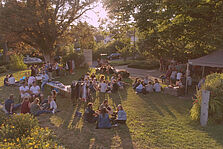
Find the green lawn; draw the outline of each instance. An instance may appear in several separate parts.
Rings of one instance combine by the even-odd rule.
[[[114,108],[121,103],[127,113],[128,119],[126,125],[121,125],[115,128],[108,130],[101,130],[95,129],[95,125],[93,124],[84,123],[82,118],[80,119],[74,117],[76,109],[82,112],[84,111],[84,104],[80,103],[74,107],[68,97],[63,97],[59,96],[57,100],[58,108],[62,111],[54,115],[43,115],[38,118],[41,126],[48,127],[54,131],[57,137],[59,142],[63,144],[66,148],[74,149],[97,148],[122,148],[127,149],[136,148],[140,149],[149,148],[178,148],[182,149],[187,148],[203,149],[211,148],[223,148],[223,125],[218,125],[208,126],[205,128],[200,127],[198,123],[190,120],[189,111],[192,105],[191,99],[183,99],[171,96],[156,93],[145,95],[137,95],[130,86],[128,88],[115,94],[106,95],[106,97]],[[12,93],[18,95],[18,88],[14,87],[3,87],[3,83],[4,73],[0,77],[0,98],[1,102]],[[63,77],[59,80],[66,84],[70,84],[71,80],[79,78],[79,76],[88,70],[82,69],[77,71],[75,75]],[[94,105],[95,110],[99,105],[100,100],[97,93]],[[22,75],[21,72],[13,73],[18,78]]]

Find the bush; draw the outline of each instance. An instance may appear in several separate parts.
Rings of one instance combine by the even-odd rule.
[[[132,68],[145,69],[155,69],[159,67],[159,62],[155,60],[150,60],[152,61],[135,61],[129,64],[128,67]]]
[[[4,66],[0,66],[0,73],[4,73],[7,72],[7,68]]]
[[[27,65],[25,63],[24,65],[23,56],[22,55],[18,55],[14,54],[15,55],[11,55],[10,58],[10,62],[9,69],[14,70],[23,70],[27,69]]]
[[[38,120],[34,118],[29,114],[22,114],[20,115],[14,115],[5,121],[4,125],[2,125],[0,131],[0,135],[5,139],[15,139],[20,137],[25,136],[25,137],[29,135],[31,131],[34,127],[38,126]]]
[[[23,148],[40,148],[44,149],[53,148],[62,148],[57,144],[55,140],[55,136],[52,133],[48,128],[43,128],[39,127],[37,119],[28,114],[23,114],[19,115],[14,115],[10,117],[6,120],[4,122],[1,126],[0,129],[0,148],[14,148],[18,149]]]
[[[198,90],[196,94],[196,98],[194,101],[193,107],[192,108],[190,112],[193,120],[199,120],[200,116],[200,112],[202,96],[202,90],[208,90],[212,93],[210,95],[209,108],[209,112],[208,110],[209,116],[209,120],[216,122],[221,122],[223,119],[223,74],[215,73],[206,77],[205,83],[201,88],[201,90]]]

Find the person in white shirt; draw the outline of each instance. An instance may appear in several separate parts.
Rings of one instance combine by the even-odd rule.
[[[143,89],[143,86],[141,80],[140,83],[136,88],[136,92],[138,93],[141,93]]]
[[[28,86],[31,86],[32,85],[35,80],[36,82],[36,78],[34,76],[30,76],[28,79]]]
[[[101,84],[100,82],[99,88],[100,86],[100,92],[105,93],[107,89],[107,85],[108,86],[104,80]]]
[[[8,81],[9,85],[14,85],[15,83],[15,79],[12,74],[11,74],[9,78],[8,77]]]
[[[57,109],[57,105],[55,101],[54,101],[52,97],[49,98],[50,105],[50,109],[54,115],[54,113],[55,113]]]
[[[24,82],[22,86],[19,88],[20,92],[21,98],[24,98],[26,96],[30,96],[30,92],[29,88],[25,82]]]
[[[183,73],[179,71],[177,74],[176,80],[181,80],[182,74]]]
[[[153,92],[153,87],[152,82],[148,82],[150,83],[146,85],[146,92],[150,92],[148,93]]]
[[[156,78],[155,81],[154,88],[155,92],[161,92],[161,86]]]
[[[30,90],[33,95],[38,96],[40,95],[40,87],[35,83],[37,82],[33,82],[33,86],[31,86]]]

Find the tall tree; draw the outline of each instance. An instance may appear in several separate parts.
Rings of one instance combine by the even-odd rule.
[[[132,20],[130,19],[134,19],[142,34],[141,46],[145,45],[143,49],[154,55],[159,56],[161,55],[171,57],[175,57],[181,60],[183,56],[186,59],[200,56],[213,50],[219,48],[217,47],[222,46],[223,40],[223,30],[222,26],[223,22],[223,0],[189,0],[142,0],[127,0],[129,1],[121,0],[104,0],[108,8],[113,15],[116,14],[116,19],[127,21],[127,22]]]
[[[87,11],[93,8],[92,4],[96,1],[94,0],[35,0],[7,0],[1,4],[0,13],[0,17],[1,21],[0,26],[0,31],[5,34],[9,34],[13,33],[22,42],[29,45],[43,53],[44,58],[48,61],[52,59],[55,53],[55,49],[60,42],[68,33],[71,25],[72,25]]]

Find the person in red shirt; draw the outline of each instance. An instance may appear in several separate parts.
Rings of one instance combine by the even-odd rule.
[[[21,113],[26,114],[26,113],[30,113],[30,103],[28,95],[27,97],[26,95],[23,99],[23,101],[21,107]]]

